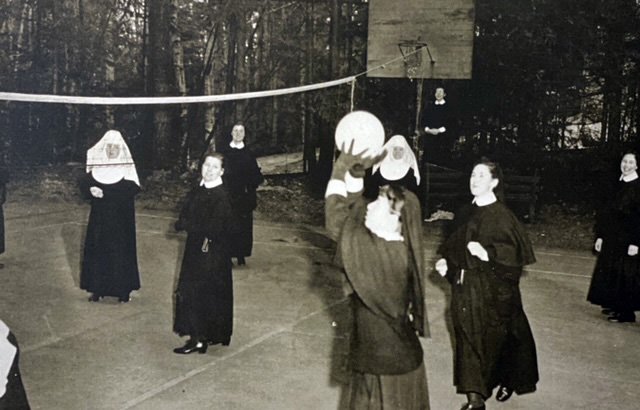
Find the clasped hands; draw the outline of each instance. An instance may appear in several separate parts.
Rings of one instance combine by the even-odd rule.
[[[104,194],[102,189],[98,187],[93,186],[91,187],[90,188],[90,192],[93,197],[98,198],[103,198]]]
[[[433,135],[438,135],[438,134],[446,132],[446,128],[444,126],[437,128],[433,128],[425,127],[424,130],[427,133]]]

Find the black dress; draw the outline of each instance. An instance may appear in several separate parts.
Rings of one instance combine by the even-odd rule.
[[[613,191],[608,194],[608,199],[598,212],[595,227],[596,238],[603,238],[602,248],[598,257],[587,296],[587,300],[594,304],[613,309],[618,312],[632,312],[640,309],[640,255],[628,256],[628,245],[640,246],[640,178],[629,182],[620,181],[614,184]]]
[[[175,227],[188,233],[176,293],[175,315],[173,329],[179,336],[188,335],[199,341],[228,344],[232,333],[233,313],[233,297],[232,266],[228,248],[232,215],[227,193],[223,185],[208,189],[201,186],[196,187],[188,196]]]
[[[104,184],[97,181],[88,173],[81,185],[83,192],[91,201],[91,208],[87,228],[80,281],[80,288],[99,296],[111,296],[127,298],[132,290],[140,289],[140,281],[137,258],[135,211],[134,198],[140,191],[140,187],[134,182],[123,179],[113,184]],[[103,190],[103,198],[95,198],[90,193],[90,189],[93,185]]]
[[[423,148],[424,154],[422,157],[422,167],[427,162],[432,163],[441,164],[444,158],[449,158],[451,154],[452,143],[451,116],[448,103],[440,104],[433,102],[426,106],[422,116],[423,128],[428,127],[432,129],[437,129],[441,127],[445,127],[446,132],[434,135],[428,133],[423,136]]]
[[[0,410],[26,410],[30,409],[24,386],[21,377],[19,366],[19,361],[20,349],[17,341],[13,333],[9,332],[7,338],[8,342],[14,346],[17,349],[8,374],[5,394],[0,397]]]
[[[493,388],[501,384],[521,394],[535,391],[539,379],[535,343],[522,303],[519,284],[523,266],[535,262],[535,256],[525,231],[513,213],[502,203],[498,201],[492,204],[480,207],[471,205],[456,216],[454,231],[441,247],[440,252],[447,260],[448,270],[446,277],[452,285],[451,310],[455,339],[454,383],[459,393],[477,392],[486,398],[491,396]],[[469,241],[478,241],[489,253],[489,262],[481,261],[466,249]]]
[[[337,242],[337,264],[343,267],[347,278],[353,289],[351,304],[354,321],[351,337],[350,358],[352,372],[348,400],[350,409],[375,408],[384,408],[414,410],[429,410],[429,400],[422,348],[417,334],[424,336],[429,331],[425,305],[422,248],[422,230],[419,202],[413,193],[405,191],[405,204],[402,210],[403,231],[404,241],[387,241],[376,236],[365,227],[364,222],[368,201],[360,195],[351,195],[346,198],[339,195],[329,195],[326,200],[326,226],[329,233]]]
[[[246,147],[239,149],[228,147],[222,151],[225,158],[223,180],[228,192],[233,211],[235,231],[229,238],[230,242],[230,252],[232,257],[242,257],[251,256],[253,241],[253,212],[257,205],[256,189],[264,180],[254,154]]]

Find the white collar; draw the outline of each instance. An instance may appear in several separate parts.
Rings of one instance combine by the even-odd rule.
[[[497,201],[497,197],[496,197],[494,192],[492,190],[491,192],[484,195],[480,197],[475,197],[472,202],[473,203],[480,207],[489,205],[494,203]]]
[[[244,142],[242,141],[241,141],[238,143],[232,140],[229,145],[231,148],[240,149],[244,148],[245,146]]]
[[[443,105],[447,102],[444,99],[442,100],[435,100],[435,105]]]
[[[620,180],[620,181],[629,182],[639,178],[637,172],[634,171],[634,172],[628,175],[621,175]]]
[[[218,186],[222,184],[223,182],[220,176],[212,181],[207,182],[202,179],[200,183],[200,186],[204,186],[206,189],[210,189]]]

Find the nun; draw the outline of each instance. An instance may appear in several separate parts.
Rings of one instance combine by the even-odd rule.
[[[135,165],[128,147],[120,132],[115,130],[110,130],[104,134],[100,141],[87,151],[86,175],[81,183],[82,192],[92,203],[87,228],[79,287],[91,293],[89,302],[97,302],[105,296],[116,297],[122,304],[130,301],[130,292],[140,288],[140,282],[137,258],[134,197],[140,192],[140,185]]]
[[[234,216],[234,231],[229,238],[229,247],[232,257],[236,257],[238,266],[246,265],[246,257],[251,256],[253,244],[253,213],[257,205],[257,187],[265,181],[253,152],[245,144],[245,127],[241,124],[235,124],[232,130],[232,139],[228,146],[222,148],[221,152],[225,159],[225,172],[222,178],[230,199]]]
[[[418,187],[420,183],[420,176],[419,169],[416,157],[406,140],[402,135],[393,135],[382,148],[387,154],[383,160],[379,163],[374,165],[372,169],[372,175],[368,179],[365,196],[372,198],[377,198],[379,187],[386,185],[393,185],[405,188],[418,196]]]

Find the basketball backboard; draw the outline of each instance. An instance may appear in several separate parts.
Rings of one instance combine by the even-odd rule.
[[[369,77],[451,79],[471,79],[475,8],[473,0],[370,0],[369,5],[367,67]],[[403,53],[408,54],[407,58],[403,59]]]

